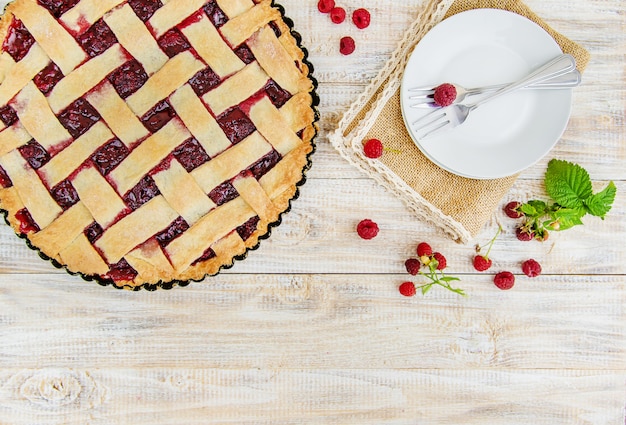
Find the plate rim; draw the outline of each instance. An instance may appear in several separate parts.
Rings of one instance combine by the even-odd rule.
[[[551,42],[546,48],[554,48],[555,52],[562,52],[562,48],[553,37],[541,25],[527,17],[508,10],[495,8],[480,8],[463,11],[446,18],[430,29],[415,46],[410,54],[402,71],[400,90],[400,105],[404,125],[412,141],[425,156],[436,165],[447,171],[459,176],[472,179],[485,180],[509,177],[521,172],[535,164],[551,151],[561,138],[567,127],[571,116],[573,97],[573,88],[560,89],[567,94],[568,99],[564,100],[564,117],[563,122],[553,140],[545,144],[545,148],[539,156],[515,168],[505,172],[481,173],[468,173],[456,170],[451,166],[443,163],[432,155],[427,148],[421,145],[417,137],[413,134],[407,116],[407,108],[405,94],[407,87],[408,74],[407,70],[410,66],[419,52],[418,48],[425,40],[428,44],[436,31],[442,31],[441,25],[445,23],[446,27],[442,30],[447,30],[451,22],[461,19],[469,19],[468,16],[483,15],[490,17],[505,16],[509,19],[515,20],[528,26]]]

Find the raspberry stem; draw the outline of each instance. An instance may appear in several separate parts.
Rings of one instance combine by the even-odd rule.
[[[486,244],[482,246],[478,246],[477,248],[477,252],[480,253],[480,252],[485,246],[489,246],[489,247],[485,255],[482,256],[486,259],[489,259],[489,255],[491,250],[492,249],[497,238],[500,234],[502,231],[502,227],[499,225],[498,229],[494,237]]]
[[[421,291],[424,296],[434,285],[438,285],[462,296],[467,296],[463,289],[459,288],[455,288],[451,286],[450,282],[461,280],[457,277],[447,276],[441,271],[437,269],[438,263],[436,259],[432,258],[428,265],[428,273],[421,272],[419,273],[431,281],[415,288],[422,290]]]

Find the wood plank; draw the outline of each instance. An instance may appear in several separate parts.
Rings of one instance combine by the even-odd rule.
[[[409,212],[403,204],[341,158],[326,140],[344,113],[386,63],[423,0],[342,0],[349,17],[342,25],[331,24],[328,15],[318,13],[315,1],[280,0],[308,49],[319,84],[321,128],[312,170],[298,200],[268,241],[232,269],[188,287],[153,293],[119,291],[83,281],[45,263],[4,225],[0,231],[0,424],[222,424],[339,424],[624,425],[626,378],[626,252],[622,248],[626,233],[626,154],[625,143],[626,79],[623,67],[626,17],[622,0],[553,1],[527,0],[523,1],[557,30],[585,46],[592,55],[581,86],[574,90],[572,116],[563,137],[549,154],[524,172],[503,202],[544,197],[543,174],[550,158],[566,159],[586,167],[598,188],[613,179],[619,188],[615,206],[605,221],[585,216],[585,226],[552,235],[546,243],[518,243],[513,233],[514,222],[497,212],[472,244],[458,245]],[[449,274],[460,277],[467,299],[440,289],[411,299],[400,296],[396,287],[407,278],[403,263],[423,239],[448,256]],[[493,287],[492,273],[480,274],[470,266],[474,243],[486,243],[500,223],[506,228],[492,250],[493,271],[508,269],[517,273],[517,285],[507,293]],[[382,230],[376,239],[364,242],[355,235],[356,222],[365,217],[377,220]],[[362,6],[372,11],[372,26],[360,31],[350,23],[350,11]],[[545,274],[532,280],[520,274],[520,261],[532,257],[541,261]],[[344,56],[337,51],[340,36],[353,35],[358,46],[354,55]]]
[[[121,423],[146,424],[283,424],[416,424],[456,425],[460,423],[481,425],[556,424],[581,425],[620,424],[623,419],[623,404],[618,402],[626,375],[623,370],[607,370],[602,372],[533,370],[511,371],[474,369],[457,371],[408,369],[391,372],[384,370],[322,369],[303,370],[298,367],[262,370],[250,369],[221,370],[197,368],[155,368],[138,370],[119,368],[88,369],[6,369],[1,372],[0,422],[18,425],[37,423],[72,425]]]
[[[270,239],[261,242],[259,249],[250,253],[245,261],[237,262],[236,267],[224,273],[395,273],[403,271],[404,260],[415,255],[415,246],[422,241],[430,241],[436,250],[446,253],[451,273],[474,273],[471,263],[476,243],[483,244],[492,239],[500,222],[506,231],[497,240],[492,256],[496,267],[519,269],[519,262],[531,257],[543,262],[546,274],[623,274],[626,257],[626,251],[621,248],[626,237],[626,182],[617,181],[618,195],[614,208],[604,221],[592,216],[583,218],[585,225],[559,233],[555,232],[546,243],[534,242],[522,243],[515,238],[514,229],[518,221],[507,219],[499,208],[481,234],[468,245],[459,245],[440,233],[437,228],[419,219],[399,200],[387,193],[372,180],[363,178],[346,180],[324,179],[311,179],[301,189],[301,197],[293,202],[291,211],[284,215],[282,224],[273,230]],[[0,273],[62,273],[30,251],[8,226],[0,226]],[[542,184],[521,180],[504,199],[502,205],[511,200],[546,199]],[[361,240],[355,232],[356,224],[363,218],[369,218],[377,222],[381,230],[378,237],[370,241]],[[599,189],[607,182],[596,182]]]
[[[516,287],[508,292],[498,290],[487,275],[462,275],[460,285],[470,295],[464,298],[438,287],[424,297],[403,298],[396,288],[408,275],[350,275],[221,275],[209,281],[169,291],[130,293],[73,281],[67,276],[0,275],[0,319],[7,325],[0,328],[0,369],[11,367],[37,368],[43,363],[63,367],[124,367],[141,369],[153,367],[252,368],[268,369],[287,367],[310,368],[450,369],[483,368],[516,369],[626,369],[626,283],[623,276],[542,276],[533,280],[518,275]]]

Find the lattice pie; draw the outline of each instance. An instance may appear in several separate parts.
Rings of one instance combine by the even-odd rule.
[[[316,118],[313,81],[305,55],[282,12],[269,0],[17,0],[9,5],[0,23],[2,50],[0,58],[0,206],[14,230],[54,263],[89,278],[123,287],[170,285],[214,274],[258,243],[294,199],[312,150]]]

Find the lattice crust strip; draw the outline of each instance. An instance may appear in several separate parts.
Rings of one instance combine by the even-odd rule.
[[[287,208],[306,169],[316,130],[312,80],[303,53],[278,10],[267,0],[68,0],[62,3],[48,0],[16,0],[10,4],[0,22],[0,36],[3,41],[0,57],[0,205],[10,225],[39,251],[71,271],[125,288],[200,279],[216,272],[252,247]]]

